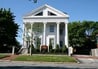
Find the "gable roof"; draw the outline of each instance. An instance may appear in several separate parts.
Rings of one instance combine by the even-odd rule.
[[[45,16],[44,17],[51,17],[51,15],[55,17],[66,17],[66,18],[69,18],[69,15],[67,13],[64,13],[46,4],[39,7],[31,12],[23,16],[23,18],[28,18],[28,17],[38,17],[38,14],[40,14],[40,16],[39,17]],[[49,16],[49,14],[48,14],[50,11],[51,15]],[[40,14],[40,13],[43,13],[43,14]],[[46,14],[47,13],[47,14]],[[37,16],[36,16],[37,15]]]

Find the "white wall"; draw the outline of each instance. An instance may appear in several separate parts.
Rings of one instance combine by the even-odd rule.
[[[47,39],[52,38],[54,38],[54,47],[52,48],[55,48],[57,41],[56,36],[57,38],[57,31],[56,26],[57,28],[56,23],[47,23],[46,29],[47,27],[46,32],[46,42],[49,47],[49,40]],[[50,25],[54,25],[54,32],[50,32]]]

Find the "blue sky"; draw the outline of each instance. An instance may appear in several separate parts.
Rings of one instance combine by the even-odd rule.
[[[22,16],[25,14],[30,12],[34,9],[42,5],[47,4],[63,12],[67,12],[70,16],[69,22],[70,20],[70,22],[75,21],[80,21],[87,20],[94,21],[98,21],[98,0],[38,0],[38,3],[29,2],[29,0],[0,0],[0,8],[7,8],[5,9],[11,8],[11,10],[14,14],[16,16],[15,18],[15,22],[19,24],[21,29],[22,27],[22,23],[23,25],[22,20]],[[19,34],[17,40],[21,42],[22,44],[22,34],[20,32],[22,31],[19,31]]]

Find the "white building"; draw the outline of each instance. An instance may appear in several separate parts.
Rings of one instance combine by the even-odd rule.
[[[62,45],[66,45],[67,48],[68,46],[68,23],[69,15],[66,13],[64,13],[46,4],[42,6],[41,6],[38,8],[29,13],[24,16],[23,17],[23,23],[24,27],[23,36],[23,48],[26,48],[31,44],[35,45],[33,46],[36,47],[37,40],[35,39],[39,38],[40,47],[43,45],[47,45],[49,49],[49,47],[50,41],[53,47],[54,48],[55,48],[57,44],[61,47]]]

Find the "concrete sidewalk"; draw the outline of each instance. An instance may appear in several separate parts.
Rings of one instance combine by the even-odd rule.
[[[73,55],[74,59],[75,57],[79,63],[98,63],[98,57],[94,57],[89,55]]]

